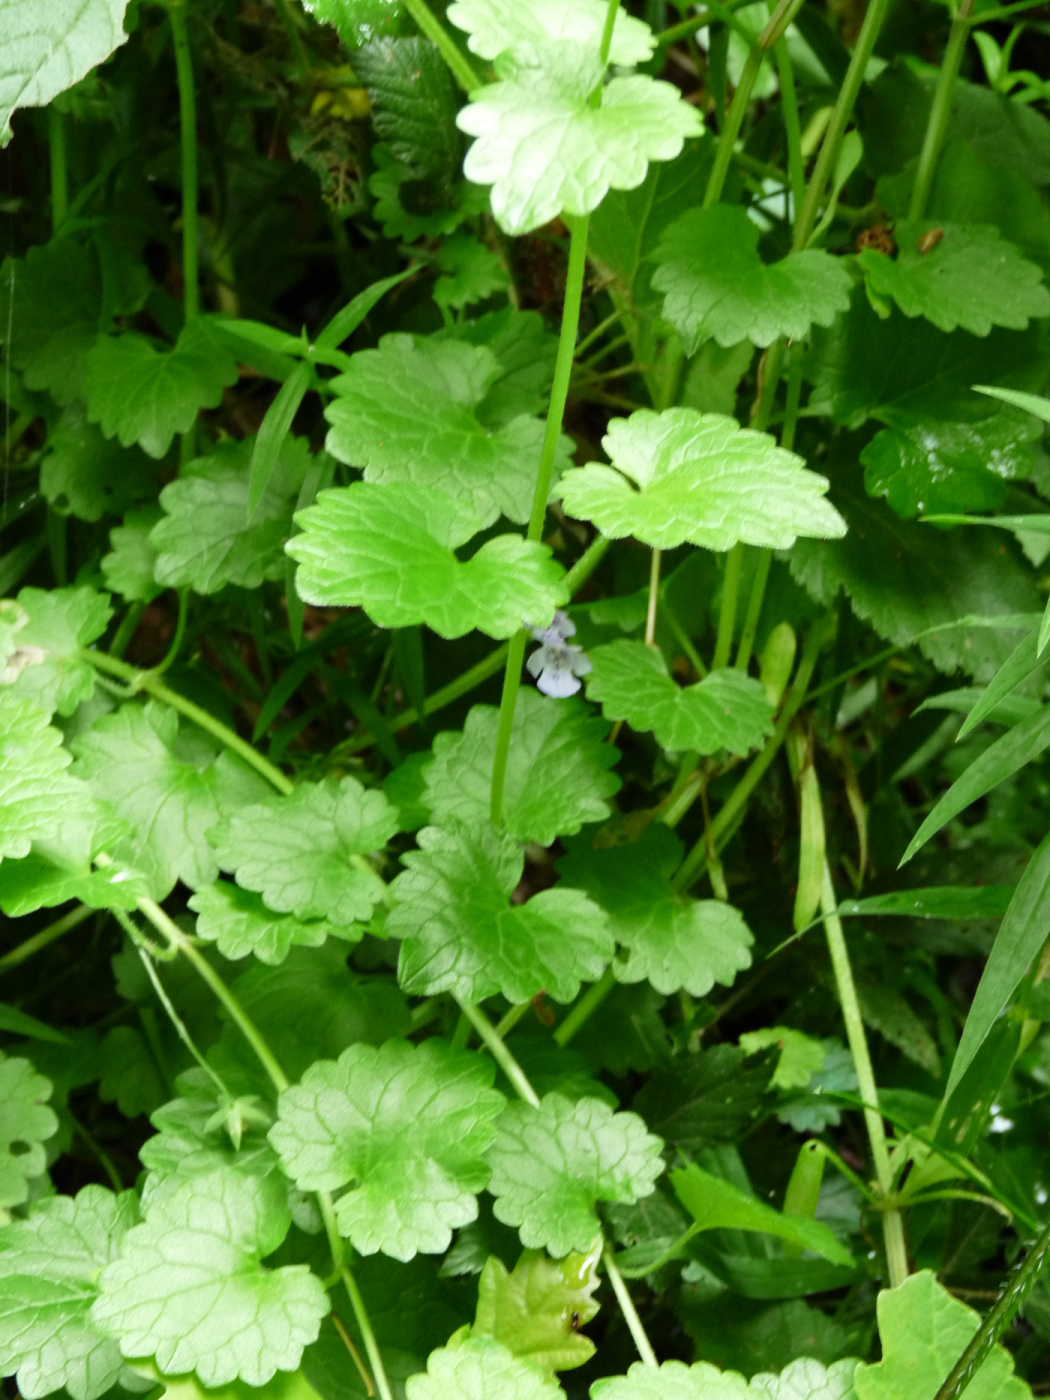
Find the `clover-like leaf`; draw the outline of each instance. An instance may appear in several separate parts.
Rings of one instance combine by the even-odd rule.
[[[406,869],[390,886],[396,902],[386,921],[386,933],[403,940],[398,975],[405,991],[427,995],[445,991],[475,1002],[501,991],[513,1003],[525,1002],[545,989],[552,998],[562,1003],[575,999],[582,981],[598,979],[614,948],[604,912],[577,890],[543,890],[523,905],[511,904],[510,896],[520,880],[525,860],[515,839],[485,823],[469,828],[424,828],[418,835],[419,849],[402,857]]]
[[[321,1061],[309,1067],[300,1084],[282,1092],[270,1137],[287,1172],[302,1190],[332,1190],[354,1183],[335,1203],[339,1229],[363,1255],[380,1251],[406,1261],[419,1252],[442,1253],[450,1246],[452,1230],[477,1218],[476,1196],[490,1176],[482,1155],[495,1138],[494,1121],[506,1101],[492,1086],[495,1066],[473,1055],[451,1051],[441,1042],[431,1039],[416,1047],[404,1040],[390,1040],[380,1047],[354,1045],[334,1061]]]
[[[792,1362],[781,1374],[759,1373],[748,1380],[737,1372],[719,1370],[709,1363],[701,1362],[689,1366],[679,1361],[668,1361],[655,1369],[638,1362],[631,1366],[626,1376],[601,1378],[592,1385],[592,1400],[857,1400],[852,1379],[858,1363],[855,1359],[842,1360],[827,1368],[815,1359],[804,1357]]]
[[[828,480],[806,469],[801,458],[780,448],[770,436],[739,427],[732,418],[682,407],[659,413],[640,409],[626,419],[613,419],[602,444],[614,465],[589,464],[564,474],[559,491],[568,515],[591,521],[612,539],[631,535],[654,547],[668,549],[687,542],[724,552],[740,541],[769,548],[789,548],[798,536],[837,538],[846,533],[845,523],[826,499]]]
[[[609,189],[633,189],[644,181],[650,161],[674,159],[681,151],[686,138],[702,133],[702,119],[671,84],[643,76],[614,77],[602,90],[601,106],[591,107],[589,98],[604,76],[597,47],[564,40],[528,44],[496,61],[497,83],[477,89],[456,119],[460,129],[477,138],[467,154],[463,171],[469,180],[492,187],[492,213],[506,233],[522,235],[561,214],[584,215],[596,208]]]
[[[940,240],[926,251],[922,251],[935,221],[899,220],[893,234],[899,250],[896,259],[870,248],[857,257],[874,297],[890,297],[908,317],[922,316],[943,331],[966,330],[977,336],[986,336],[994,325],[1023,330],[1031,318],[1050,315],[1050,292],[1043,283],[1042,269],[1025,259],[1017,246],[1001,238],[997,229],[989,225],[943,225]]]
[[[94,250],[67,237],[30,248],[24,259],[6,258],[0,270],[0,337],[12,365],[23,373],[26,388],[49,391],[61,405],[77,400],[83,384],[86,355],[97,339],[103,280]],[[36,0],[22,0],[28,11]]]
[[[198,936],[215,943],[223,957],[236,961],[253,953],[263,964],[276,965],[284,961],[293,945],[316,947],[322,945],[329,936],[357,942],[364,929],[337,925],[323,919],[301,920],[290,914],[277,914],[269,910],[259,895],[224,880],[200,889],[189,901],[189,907],[198,914],[196,929]]]
[[[134,503],[153,494],[156,488],[157,465],[137,449],[129,450],[104,437],[96,426],[87,422],[82,404],[74,403],[68,406],[49,437],[40,473],[40,491],[56,511],[94,523],[106,514],[121,514]]]
[[[580,701],[546,699],[536,690],[522,689],[516,703],[504,786],[503,819],[507,829],[518,841],[550,845],[558,835],[575,834],[584,823],[608,818],[608,799],[620,789],[620,779],[609,770],[619,758],[618,750],[606,742],[608,726],[590,714]],[[498,709],[478,704],[471,709],[462,733],[444,732],[435,737],[432,760],[424,769],[425,785],[423,800],[436,824],[444,824],[449,817],[467,825],[485,822],[489,816],[491,781],[499,718]]]
[[[612,964],[618,981],[629,983],[647,980],[659,991],[669,995],[683,988],[694,996],[706,996],[716,981],[729,987],[738,973],[751,965],[752,936],[739,910],[719,900],[696,900],[673,892],[670,877],[681,862],[683,845],[665,825],[651,825],[633,845],[593,847],[584,838],[571,844],[568,855],[559,860],[558,869],[565,883],[582,889],[607,911],[613,937],[628,950],[627,960]]]
[[[114,1385],[124,1364],[117,1342],[89,1318],[90,1309],[98,1293],[98,1273],[116,1258],[120,1241],[138,1219],[137,1199],[131,1191],[117,1196],[99,1186],[89,1184],[74,1197],[54,1196],[34,1203],[28,1218],[12,1222],[0,1231],[0,1367],[4,1374],[15,1374],[20,1395],[35,1400],[62,1388],[76,1400],[95,1400]]]
[[[116,337],[101,337],[88,355],[84,386],[88,420],[99,424],[106,437],[116,437],[125,448],[138,444],[151,458],[165,457],[175,434],[190,431],[201,408],[214,408],[220,403],[223,389],[237,381],[237,365],[221,335],[199,320],[193,320],[182,330],[173,349],[159,352],[148,338],[132,331]]]
[[[496,1141],[486,1154],[493,1173],[488,1187],[494,1198],[494,1214],[502,1222],[517,1227],[525,1247],[546,1249],[555,1256],[590,1252],[601,1227],[594,1207],[598,1201],[632,1202],[650,1194],[663,1170],[662,1141],[648,1132],[643,1121],[634,1113],[615,1113],[604,1103],[590,1097],[572,1101],[554,1092],[544,1096],[538,1108],[522,1102],[510,1103],[499,1120]]]
[[[814,323],[827,327],[849,304],[853,281],[842,261],[819,249],[792,253],[768,266],[758,255],[759,228],[740,205],[718,204],[689,210],[665,230],[653,260],[659,265],[651,278],[654,289],[664,294],[663,315],[677,330],[689,355],[710,338],[726,348],[746,339],[763,348],[781,336],[802,339]]]
[[[37,1073],[30,1061],[23,1058],[10,1058],[0,1053],[0,1209],[22,1204],[28,1199],[29,1181],[42,1175],[46,1168],[45,1144],[58,1130],[58,1119],[47,1103],[53,1088],[51,1081]]]
[[[54,836],[64,818],[68,807],[85,799],[86,791],[65,771],[71,762],[70,754],[62,745],[62,734],[48,723],[48,715],[32,702],[15,693],[10,686],[0,684],[0,858],[28,856],[34,841]]]
[[[304,600],[322,605],[361,606],[380,627],[399,627],[425,623],[440,635],[453,639],[476,628],[495,638],[509,637],[525,623],[547,626],[556,608],[566,601],[562,570],[551,558],[548,546],[510,534],[488,540],[464,563],[454,553],[482,527],[477,515],[441,490],[401,485],[357,484],[320,493],[317,503],[295,516],[303,531],[288,542],[286,552],[299,562],[296,585]]]
[[[516,1356],[525,1358],[550,1371],[573,1369],[586,1363],[595,1352],[595,1344],[578,1330],[596,1315],[600,1305],[592,1298],[599,1281],[595,1271],[599,1251],[597,1247],[588,1254],[572,1254],[555,1261],[538,1251],[525,1251],[511,1272],[495,1255],[487,1259],[478,1281],[478,1305],[471,1335],[495,1337]]]
[[[883,1359],[879,1363],[859,1365],[855,1379],[857,1400],[920,1400],[935,1395],[982,1321],[976,1312],[947,1292],[928,1269],[910,1276],[899,1287],[880,1292],[876,1305]],[[967,1400],[1029,1400],[1030,1388],[1013,1373],[1014,1359],[1002,1346],[994,1346],[966,1388]]]
[[[773,709],[760,683],[740,671],[722,668],[687,687],[679,687],[670,675],[662,652],[643,643],[624,639],[598,647],[588,653],[593,668],[587,679],[588,699],[601,701],[606,719],[625,720],[638,732],[652,731],[663,748],[711,754],[723,748],[734,754],[746,754],[772,732]]]
[[[111,529],[109,537],[112,550],[100,560],[100,568],[108,588],[130,602],[149,602],[163,590],[155,580],[156,551],[150,540],[152,529],[164,516],[159,506],[148,506],[140,510],[128,512],[122,524]]]
[[[568,42],[592,48],[597,54],[601,43],[608,7],[603,0],[534,0],[526,7],[509,0],[454,0],[446,13],[450,22],[468,33],[467,47],[482,58],[490,60],[519,45]],[[619,10],[616,15],[608,61],[618,66],[634,66],[647,61],[653,54],[655,39],[649,26]]]
[[[354,778],[301,784],[288,796],[272,796],[265,802],[243,808],[217,827],[210,837],[222,868],[233,872],[240,888],[260,894],[270,910],[293,914],[298,920],[323,919],[344,928],[368,919],[383,894],[383,882],[362,857],[383,846],[398,829],[398,814],[380,790],[365,790]]]
[[[92,729],[74,738],[75,772],[95,796],[114,805],[131,826],[131,836],[117,839],[108,854],[138,871],[147,879],[154,898],[164,898],[179,879],[193,888],[212,883],[218,876],[218,864],[204,833],[225,815],[269,792],[269,788],[243,761],[225,751],[216,756],[214,749],[198,740],[199,730],[180,730],[177,713],[153,700],[143,707],[132,702],[98,720]]]
[[[263,1386],[279,1370],[295,1370],[305,1346],[314,1341],[330,1306],[322,1283],[304,1264],[267,1269],[259,1261],[278,1248],[290,1225],[284,1188],[276,1178],[242,1175],[228,1169],[185,1180],[152,1194],[143,1224],[128,1232],[121,1244],[121,1257],[101,1272],[99,1297],[91,1311],[92,1320],[118,1338],[122,1354],[129,1359],[154,1357],[161,1372],[194,1371],[205,1385],[215,1387],[239,1379],[253,1386]]]
[[[331,426],[325,444],[335,458],[364,469],[365,481],[439,488],[474,512],[481,526],[489,526],[502,514],[521,524],[529,518],[544,430],[541,420],[522,414],[492,430],[481,424],[476,411],[505,372],[492,348],[455,339],[416,338],[402,333],[385,336],[377,349],[357,352],[346,372],[330,383],[336,396],[325,411]],[[559,472],[571,463],[572,442],[562,434],[555,463]]]
[[[457,1346],[435,1350],[428,1358],[426,1373],[409,1377],[406,1386],[406,1400],[560,1400],[564,1393],[552,1376],[533,1362],[517,1357],[498,1341],[487,1337],[471,1337]]]
[[[283,543],[291,528],[293,507],[311,459],[306,441],[289,435],[285,439],[263,495],[248,520],[250,465],[256,438],[223,442],[207,455],[183,466],[178,479],[164,488],[159,501],[166,515],[153,529],[149,543],[155,551],[154,576],[161,585],[176,587],[188,585],[203,594],[215,593],[227,583],[254,590],[266,580],[283,578],[285,569]]]
[[[85,586],[47,591],[34,588],[22,588],[15,601],[26,616],[12,636],[16,649],[7,653],[5,664],[13,689],[49,714],[55,711],[66,717],[94,693],[96,673],[94,667],[79,655],[79,650],[97,639],[104,631],[113,613],[106,596]]]

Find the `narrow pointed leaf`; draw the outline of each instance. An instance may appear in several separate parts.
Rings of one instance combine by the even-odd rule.
[[[1016,390],[983,385],[973,385],[974,391],[999,399],[1016,407],[1026,410],[1045,421],[1050,423],[1050,399]]]
[[[981,697],[965,719],[957,737],[962,739],[989,715],[1004,700],[1037,669],[1041,663],[1042,641],[1033,633],[1023,639],[992,680]],[[1047,623],[1044,616],[1043,627]]]
[[[265,492],[282,446],[311,381],[313,370],[309,363],[301,362],[282,385],[267,411],[256,437],[251,457],[248,486],[247,517],[250,522]]]

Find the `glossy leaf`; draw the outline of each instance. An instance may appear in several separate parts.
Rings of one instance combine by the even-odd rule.
[[[276,965],[284,961],[292,946],[319,947],[330,937],[356,942],[364,930],[335,924],[323,919],[300,920],[292,914],[276,914],[267,907],[259,895],[226,881],[219,881],[200,890],[189,899],[189,907],[198,914],[196,932],[199,937],[214,942],[224,957],[235,960],[254,954],[263,964]]]
[[[454,0],[448,11],[449,21],[468,33],[467,46],[473,53],[490,60],[519,45],[569,42],[600,49],[607,9],[602,0],[537,0],[526,9],[508,0]],[[647,61],[653,53],[654,37],[649,26],[621,11],[616,14],[608,60],[618,66],[632,66]]]
[[[556,1261],[537,1251],[525,1251],[511,1272],[493,1255],[487,1259],[478,1281],[478,1307],[471,1335],[495,1337],[516,1356],[529,1359],[550,1372],[573,1369],[586,1363],[595,1352],[595,1344],[578,1330],[596,1315],[600,1307],[592,1296],[599,1282],[596,1272],[598,1250],[593,1250],[589,1255],[573,1254]]]

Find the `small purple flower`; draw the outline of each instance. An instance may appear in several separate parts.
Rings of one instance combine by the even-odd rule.
[[[576,678],[590,673],[592,667],[582,648],[567,642],[576,633],[576,627],[567,614],[559,610],[548,627],[532,629],[532,637],[542,645],[526,661],[528,672],[536,678],[538,689],[546,695],[556,698],[566,698],[578,692],[582,683]]]

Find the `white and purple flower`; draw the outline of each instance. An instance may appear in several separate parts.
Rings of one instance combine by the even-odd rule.
[[[532,629],[532,638],[542,644],[526,661],[526,666],[531,675],[536,678],[538,689],[546,695],[556,698],[566,698],[576,693],[582,687],[578,677],[591,673],[592,665],[581,646],[569,644],[568,639],[575,635],[576,626],[564,611],[558,610],[549,627]]]

